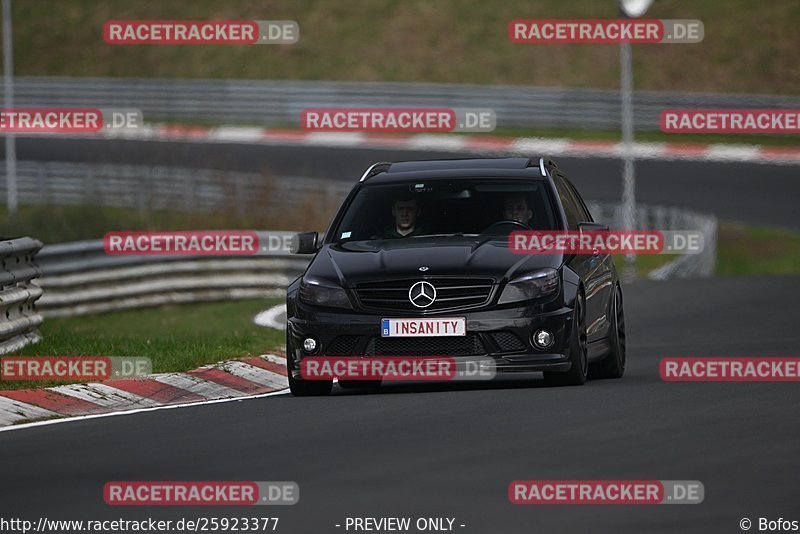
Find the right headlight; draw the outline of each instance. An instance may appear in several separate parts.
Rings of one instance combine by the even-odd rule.
[[[350,308],[352,307],[346,292],[343,288],[333,284],[333,283],[310,277],[301,279],[299,291],[299,297],[300,301],[305,303],[319,306],[341,308]]]
[[[524,275],[511,280],[507,284],[502,293],[498,302],[500,304],[530,300],[551,295],[557,292],[559,287],[559,275],[557,270],[549,268]]]

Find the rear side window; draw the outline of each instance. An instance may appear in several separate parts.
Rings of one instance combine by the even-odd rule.
[[[570,189],[571,193],[575,200],[577,205],[580,222],[593,222],[594,220],[591,215],[585,203],[575,187],[570,181],[565,179],[565,183],[566,182]]]
[[[569,228],[575,231],[578,227],[578,223],[584,220],[580,209],[578,203],[572,194],[569,186],[562,174],[556,173],[554,176],[554,182],[566,216]]]

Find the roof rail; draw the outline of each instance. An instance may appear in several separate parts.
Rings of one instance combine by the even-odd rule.
[[[377,162],[370,166],[362,176],[359,182],[363,182],[376,175],[382,172],[387,172],[392,163],[386,162]]]
[[[546,177],[546,167],[551,167],[557,170],[558,166],[554,161],[540,157],[539,160],[539,167],[541,176]]]
[[[557,165],[551,160],[540,157],[537,162],[534,158],[529,158],[526,167],[538,167],[540,171],[542,177],[546,177],[546,166],[552,166],[553,168],[557,168]]]

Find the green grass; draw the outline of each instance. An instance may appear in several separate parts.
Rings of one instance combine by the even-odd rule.
[[[186,371],[207,364],[234,358],[258,355],[284,347],[284,332],[255,325],[252,320],[257,313],[282,302],[277,299],[264,299],[217,303],[192,304],[116,312],[107,314],[62,318],[47,318],[40,329],[43,339],[40,343],[28,346],[17,354],[25,356],[131,356],[151,358],[154,372]],[[55,383],[37,381],[33,382],[1,382],[0,389],[19,389],[29,387],[47,387]]]
[[[767,275],[800,274],[800,232],[766,227],[754,227],[730,223],[720,223],[718,231],[716,275]],[[636,274],[640,277],[646,277],[649,272],[676,258],[676,255],[640,255],[635,257]],[[616,266],[619,272],[624,272],[625,264],[625,256],[614,256]]]
[[[717,275],[781,274],[800,274],[800,232],[762,227],[749,227],[740,225],[726,224],[719,227]]]
[[[718,231],[716,275],[765,275],[800,274],[800,232],[766,227],[754,227],[730,223],[720,223]],[[636,274],[640,277],[646,277],[649,272],[677,258],[675,255],[658,254],[656,255],[640,255],[635,257]],[[625,264],[625,256],[614,256],[616,266],[619,272],[624,272]]]
[[[241,216],[233,212],[191,212],[156,210],[136,210],[95,205],[54,206],[48,205],[21,205],[15,218],[10,218],[4,206],[0,208],[0,236],[10,237],[23,236],[35,237],[47,244],[89,239],[101,239],[106,232],[122,230],[187,230],[244,229],[293,230],[310,228],[325,229],[333,214],[311,210],[294,210],[290,213],[263,210],[259,213]]]
[[[13,1],[15,74],[26,76],[84,76],[399,81],[617,88],[619,83],[619,50],[617,45],[535,45],[510,43],[506,27],[512,19],[618,18],[616,2],[612,0],[323,0],[175,0],[168,2],[156,0]],[[800,18],[800,4],[795,0],[658,0],[648,12],[648,18],[699,19],[705,23],[705,40],[700,44],[635,45],[633,55],[636,88],[644,90],[665,90],[800,94],[800,64],[796,61],[797,29]],[[154,46],[107,45],[102,38],[102,24],[109,19],[229,19],[296,20],[300,26],[300,41],[293,45],[234,46],[210,45]]]

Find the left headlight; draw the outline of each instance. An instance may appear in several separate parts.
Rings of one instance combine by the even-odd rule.
[[[508,282],[498,302],[500,304],[529,300],[551,295],[557,292],[559,287],[559,275],[557,270],[553,269],[544,269],[514,279]]]
[[[305,303],[319,306],[341,308],[350,308],[352,307],[346,292],[343,288],[328,282],[309,277],[301,280],[299,291],[299,297],[300,301]]]

